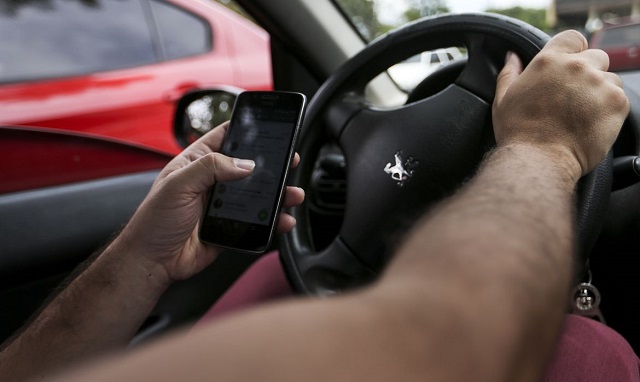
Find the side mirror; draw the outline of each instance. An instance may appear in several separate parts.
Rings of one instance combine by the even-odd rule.
[[[174,131],[177,140],[184,148],[198,139],[212,129],[222,123],[230,119],[233,106],[237,97],[241,90],[225,88],[226,89],[208,89],[192,91],[184,95],[178,102],[174,119]]]

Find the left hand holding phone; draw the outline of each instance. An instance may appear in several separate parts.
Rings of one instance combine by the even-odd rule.
[[[160,277],[159,282],[168,284],[174,281],[185,279],[199,272],[212,263],[221,251],[218,247],[202,244],[198,237],[198,227],[208,191],[215,182],[237,180],[241,179],[251,174],[253,169],[253,161],[247,161],[240,158],[231,158],[217,152],[221,146],[228,124],[224,123],[205,135],[172,160],[160,173],[147,196],[121,234],[116,240],[122,241],[118,244],[140,257],[141,265],[149,269],[149,273]],[[304,191],[296,187],[287,187],[283,203],[284,207],[291,207],[301,204],[304,199]],[[288,232],[295,226],[295,218],[284,213],[279,217],[278,232]],[[298,164],[299,158],[296,153],[292,168]]]

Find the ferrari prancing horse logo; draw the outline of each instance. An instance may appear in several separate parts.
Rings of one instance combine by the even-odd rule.
[[[406,181],[407,181],[412,177],[413,173],[413,169],[418,165],[418,161],[414,160],[410,155],[403,163],[402,154],[402,150],[400,150],[394,155],[395,159],[395,165],[390,164],[392,163],[387,163],[384,169],[385,173],[390,174],[392,179],[396,181],[398,186],[402,187]]]

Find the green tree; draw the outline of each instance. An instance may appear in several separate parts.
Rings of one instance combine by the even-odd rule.
[[[3,13],[8,16],[14,16],[18,14],[23,7],[30,8],[36,8],[47,11],[56,9],[55,3],[50,0],[6,0],[4,1],[0,1],[0,13]],[[89,8],[99,8],[101,5],[99,0],[76,0],[76,2]]]
[[[416,20],[423,17],[432,16],[437,14],[446,13],[450,11],[446,4],[445,0],[411,0],[409,9],[404,12],[404,17],[407,22],[411,21]]]
[[[373,0],[338,0],[337,2],[342,8],[346,15],[348,15],[353,23],[361,34],[368,40],[370,40],[378,35],[382,25],[379,21],[375,8],[375,4]]]
[[[544,9],[523,8],[518,6],[519,7],[515,7],[504,9],[488,9],[487,12],[495,13],[504,15],[516,18],[520,20],[528,23],[546,32],[550,32],[550,29],[546,21],[546,10]]]
[[[253,22],[255,22],[251,16],[244,11],[244,9],[234,1],[232,0],[213,0],[216,2],[224,6],[241,15],[249,20]]]

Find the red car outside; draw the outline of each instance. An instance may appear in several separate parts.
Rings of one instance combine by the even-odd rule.
[[[610,60],[609,71],[615,72],[640,69],[640,22],[636,21],[628,21],[618,24],[612,25],[608,25],[593,35],[590,42],[590,47],[601,49],[608,53]]]
[[[126,0],[120,1],[48,0],[19,3],[0,0],[0,125],[32,126],[71,130],[124,141],[173,155],[182,149],[173,127],[174,112],[177,100],[188,91],[202,87],[219,86],[253,90],[271,90],[272,80],[269,36],[262,29],[228,9],[211,1],[201,0]]]

